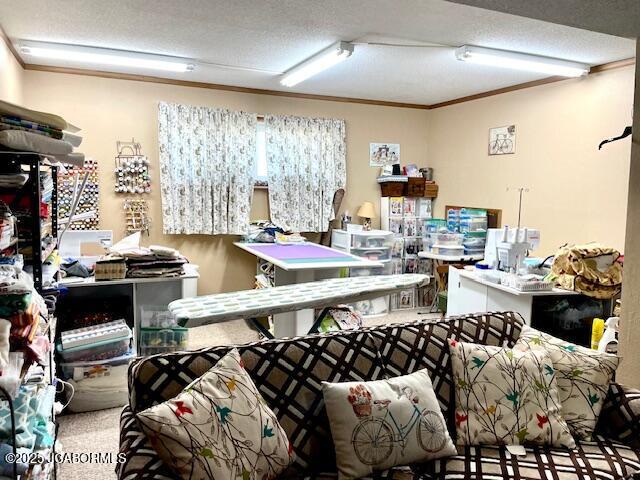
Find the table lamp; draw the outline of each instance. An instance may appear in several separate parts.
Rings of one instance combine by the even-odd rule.
[[[371,230],[371,219],[376,217],[374,206],[371,202],[364,202],[360,207],[357,213],[358,216],[364,218],[363,225],[363,230],[367,231]]]

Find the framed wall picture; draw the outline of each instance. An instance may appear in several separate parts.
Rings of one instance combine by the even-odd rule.
[[[374,143],[370,143],[370,167],[382,167],[390,165],[399,164],[400,162],[400,144]]]
[[[489,131],[489,144],[488,151],[489,155],[495,155],[514,154],[516,145],[516,125],[512,125],[508,126],[491,128]]]

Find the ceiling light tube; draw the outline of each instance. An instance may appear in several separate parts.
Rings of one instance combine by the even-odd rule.
[[[19,42],[19,51],[24,55],[42,59],[59,60],[70,62],[88,64],[103,65],[174,72],[185,72],[194,70],[195,65],[183,59],[143,53],[70,45],[36,42]]]
[[[586,64],[530,54],[465,45],[455,50],[455,57],[461,61],[505,68],[534,72],[557,76],[572,77],[579,77],[588,74],[591,67]]]
[[[314,75],[339,63],[350,57],[354,49],[354,45],[347,42],[340,41],[321,51],[284,73],[280,81],[283,86],[291,87],[309,78]]]

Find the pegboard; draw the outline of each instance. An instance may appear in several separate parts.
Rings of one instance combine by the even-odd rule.
[[[76,221],[71,224],[69,228],[72,230],[99,230],[99,197],[98,166],[97,161],[90,159],[86,159],[83,167],[71,166],[65,166],[65,169],[59,169],[58,174],[58,218],[63,219],[68,217],[73,200],[75,176],[77,175],[81,181],[85,173],[89,173],[88,181],[82,194],[75,213],[76,215],[90,211],[95,209],[95,217]]]

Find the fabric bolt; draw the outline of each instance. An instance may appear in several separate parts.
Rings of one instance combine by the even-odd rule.
[[[457,454],[438,403],[426,369],[411,374],[384,380],[365,382],[323,383],[323,397],[327,408],[340,478],[358,478],[399,465],[407,465]]]
[[[268,407],[245,369],[239,353],[234,349],[226,355],[211,369],[200,378],[188,385],[177,397],[143,411],[136,416],[160,456],[182,479],[219,478],[257,480],[275,478],[287,468],[293,458],[293,450],[285,433],[272,410]]]
[[[256,172],[256,115],[252,113],[160,102],[158,112],[159,132],[160,176],[164,234],[243,234],[248,232],[250,208]]]
[[[555,369],[559,395],[562,406],[562,414],[575,438],[590,440],[594,430],[608,391],[619,362],[618,356],[600,352],[573,344],[526,326],[514,349],[524,351],[545,351],[549,356]]]
[[[67,123],[62,117],[54,114],[28,109],[19,105],[0,100],[0,114],[7,116],[18,118],[22,120],[28,121],[47,126],[51,128],[60,130],[71,129],[72,126]]]
[[[26,294],[18,294],[0,295],[0,317],[6,317],[17,313],[24,312],[28,309],[32,302],[32,296],[31,292]]]
[[[562,416],[554,366],[547,352],[535,351],[524,352],[504,348],[473,344],[450,340],[453,378],[456,385],[456,409],[455,414],[458,443],[464,445],[518,445],[533,444],[572,448],[576,445]]]
[[[63,137],[62,131],[50,128],[46,126],[24,120],[21,120],[15,117],[0,116],[0,130],[14,130],[27,131],[57,139],[62,139]]]
[[[62,140],[63,140],[71,144],[76,148],[80,146],[83,140],[83,137],[79,135],[69,132],[65,131],[63,132],[62,133]]]
[[[19,389],[17,397],[13,401],[15,417],[16,439],[16,447],[31,449],[34,447],[36,439],[35,433],[33,428],[42,398],[42,389],[36,385],[22,385]],[[0,401],[0,440],[5,441],[11,438],[11,417],[9,407],[6,401]]]
[[[274,223],[286,229],[299,232],[323,232],[328,230],[329,222],[334,219],[333,199],[336,191],[346,187],[346,124],[344,120],[275,115],[266,115],[265,120],[266,150],[269,190],[269,203],[271,219]]]
[[[49,155],[64,155],[69,154],[73,151],[73,146],[67,142],[51,138],[27,131],[9,130],[4,130],[0,132],[0,144],[13,149],[21,151],[25,151],[39,153]]]

